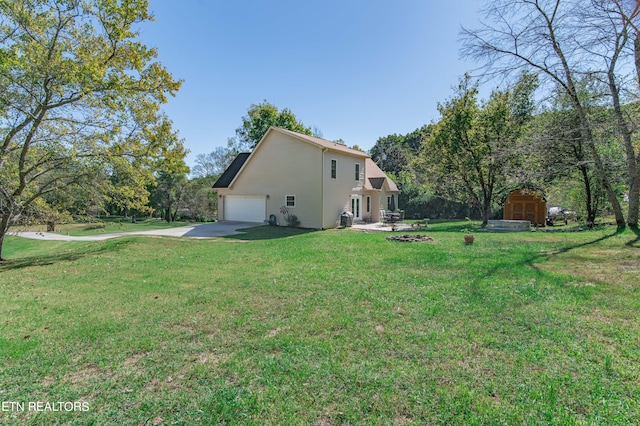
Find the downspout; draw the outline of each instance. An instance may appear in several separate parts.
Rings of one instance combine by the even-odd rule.
[[[325,183],[324,179],[325,175],[325,162],[324,164],[325,153],[329,148],[322,148],[321,164],[322,162],[321,171],[322,175],[320,180],[321,184],[321,229],[325,229],[324,217],[325,195],[324,187]]]

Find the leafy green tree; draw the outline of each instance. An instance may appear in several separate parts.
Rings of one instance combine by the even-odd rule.
[[[538,181],[546,187],[550,186],[559,181],[582,181],[581,191],[572,190],[572,193],[582,195],[580,210],[584,210],[586,221],[591,223],[595,221],[602,197],[598,196],[602,188],[597,178],[594,174],[593,165],[585,146],[580,130],[578,119],[573,110],[558,110],[542,113],[536,117],[536,125],[530,140],[535,145],[535,152],[528,159],[536,158],[540,161],[534,162],[531,173],[535,175],[530,181]],[[571,207],[575,210],[577,206],[575,201]],[[562,187],[568,187],[568,183],[563,183]],[[573,188],[579,186],[574,184]]]
[[[384,171],[393,176],[394,180],[401,190],[398,201],[408,217],[424,217],[426,213],[425,206],[429,204],[433,192],[426,179],[424,174],[418,173],[419,154],[434,125],[425,125],[405,135],[393,134],[378,138],[375,145],[370,149],[369,154],[374,162]]]
[[[399,173],[408,165],[408,161],[410,157],[410,153],[405,144],[405,139],[403,135],[394,134],[378,138],[375,145],[370,149],[369,154],[371,158],[383,171],[393,173]]]
[[[168,222],[172,222],[177,220],[178,211],[182,206],[186,187],[188,183],[186,173],[174,173],[163,171],[158,174],[155,188],[152,189],[151,202],[152,207],[156,210],[162,212],[162,217]]]
[[[252,104],[247,112],[246,116],[242,117],[242,125],[236,129],[236,140],[232,142],[237,153],[253,149],[271,126],[278,127],[289,130],[308,135],[313,135],[311,128],[306,126],[301,122],[297,118],[290,110],[286,108],[280,111],[276,106],[265,100],[262,104]]]
[[[409,149],[410,149],[412,154],[418,153],[421,149],[423,144],[428,138],[432,130],[433,125],[429,124],[421,127],[404,136],[404,145]]]
[[[379,145],[374,146],[371,150],[372,159],[376,162],[383,171],[394,174],[398,174],[405,170],[409,163],[411,156],[411,152],[403,144],[389,144],[384,147],[382,152],[378,152]],[[389,139],[389,136],[383,139]]]
[[[187,153],[182,142],[177,140],[177,134],[170,132],[164,135],[171,140],[163,145],[159,157],[155,160],[121,157],[112,158],[109,168],[110,178],[108,184],[99,187],[105,191],[109,213],[131,217],[132,222],[136,221],[137,214],[150,214],[156,206],[151,202],[158,199],[157,192],[162,191],[176,192],[172,185],[177,185],[182,181],[186,181],[186,175],[189,170],[184,161]],[[156,129],[155,136],[162,134],[161,130]]]
[[[127,217],[131,214],[134,218],[136,212],[148,213],[150,210],[148,205],[150,192],[147,188],[155,184],[155,179],[151,170],[146,167],[142,167],[137,161],[130,161],[125,158],[117,158],[121,161],[112,161],[111,170],[108,182],[102,184],[102,188],[105,192],[107,202],[110,213]]]
[[[208,177],[199,177],[188,181],[184,189],[182,200],[182,205],[190,211],[192,218],[198,221],[204,221],[208,217],[214,216],[217,208],[217,193],[211,188],[214,182],[212,178]]]
[[[65,208],[46,201],[42,198],[38,198],[32,203],[29,206],[23,217],[22,223],[29,225],[34,224],[45,224],[47,232],[55,232],[56,226],[62,224],[69,223],[72,221],[72,217]]]
[[[167,144],[177,142],[169,136],[171,124],[160,112],[160,105],[181,86],[156,60],[157,52],[140,43],[134,27],[141,22],[152,20],[145,0],[120,1],[116,0],[14,0],[0,2],[0,260],[4,238],[10,227],[33,202],[48,193],[58,193],[78,184],[108,185],[109,181],[93,180],[97,170],[109,170],[111,164],[123,169],[125,158],[131,168],[145,166],[164,153]]]
[[[182,206],[182,201],[188,181],[187,176],[189,169],[185,164],[184,159],[187,153],[181,142],[171,144],[172,149],[166,150],[163,154],[153,165],[155,171],[150,203],[152,208],[163,212],[163,216],[168,223],[176,220],[178,211]],[[173,133],[171,137],[177,137]]]
[[[481,212],[483,224],[487,223],[493,206],[502,198],[506,189],[516,183],[514,179],[508,180],[507,171],[516,170],[520,156],[513,148],[524,132],[533,112],[533,105],[529,100],[536,85],[534,75],[523,74],[518,82],[510,91],[494,91],[487,102],[480,106],[477,99],[478,89],[468,74],[461,80],[453,97],[446,102],[438,106],[441,116],[432,133],[423,153],[432,165],[432,173],[437,182],[436,187],[450,199],[460,201],[467,201]]]

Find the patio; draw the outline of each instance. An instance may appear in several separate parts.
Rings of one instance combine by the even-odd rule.
[[[387,224],[380,222],[376,223],[353,223],[352,228],[362,230],[366,232],[390,232],[394,231],[399,232],[404,232],[413,230],[424,229],[424,226],[420,227],[417,227],[413,224],[401,223],[391,224]]]

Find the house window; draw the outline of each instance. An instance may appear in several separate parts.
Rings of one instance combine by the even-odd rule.
[[[355,164],[355,180],[358,181],[360,180],[360,164]]]
[[[369,213],[370,213],[371,209],[371,199],[368,195],[366,198],[366,212]]]
[[[288,208],[295,208],[296,206],[296,199],[295,195],[286,195],[285,198],[285,206]]]
[[[337,160],[333,159],[331,161],[331,177],[332,179],[336,179],[337,175]]]

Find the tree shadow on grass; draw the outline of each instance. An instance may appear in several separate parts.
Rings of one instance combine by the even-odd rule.
[[[603,236],[594,240],[578,244],[570,245],[553,252],[548,255],[552,256],[569,252],[573,250],[588,246],[599,243],[608,239],[615,236],[619,235],[624,232],[624,228],[617,228],[615,232]]]
[[[565,247],[549,252],[533,253],[529,256],[516,262],[501,261],[491,267],[483,274],[470,284],[477,285],[482,280],[490,279],[495,276],[504,274],[510,270],[522,267],[528,267],[534,271],[539,275],[543,275],[545,272],[535,264],[546,259],[550,259],[555,256],[570,252],[570,251],[600,243],[608,239],[618,235],[625,231],[622,229],[618,229],[614,232],[592,240],[577,244],[568,245]],[[637,237],[635,241],[639,241]]]
[[[75,261],[89,255],[93,255],[115,249],[112,245],[101,244],[93,247],[89,247],[85,246],[81,248],[79,247],[74,250],[67,250],[55,253],[43,255],[38,255],[23,257],[6,259],[0,262],[0,273],[5,271],[16,270],[29,267],[35,267],[46,266],[66,261]]]
[[[36,256],[24,258],[10,259],[0,262],[0,272],[36,266],[45,266],[54,264],[63,261],[74,261],[84,257],[87,253],[64,253],[42,256]]]
[[[225,236],[223,238],[231,240],[250,241],[265,240],[285,238],[316,232],[316,229],[295,228],[276,226],[257,226],[257,227],[238,229],[238,231],[243,233]]]
[[[627,242],[626,245],[630,247],[640,247],[640,227],[635,226],[637,227],[630,227],[630,230],[636,235],[636,239]]]

